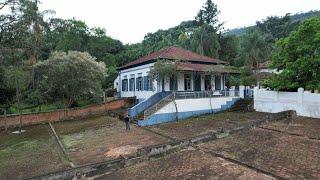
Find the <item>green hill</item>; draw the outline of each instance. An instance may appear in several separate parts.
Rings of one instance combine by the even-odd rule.
[[[314,17],[320,17],[320,11],[316,10],[314,10],[312,11],[300,13],[295,14],[290,16],[291,18],[292,23],[296,23]],[[235,28],[230,30],[229,30],[224,33],[226,35],[235,35],[240,36],[244,34],[248,28],[253,27],[255,26],[248,26],[246,27]]]

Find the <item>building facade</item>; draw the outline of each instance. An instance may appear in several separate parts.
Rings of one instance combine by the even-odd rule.
[[[204,56],[176,47],[169,47],[150,54],[118,68],[118,76],[115,81],[114,85],[120,97],[135,97],[141,101],[147,99],[158,92],[169,91],[205,91],[224,90],[226,87],[226,77],[233,72],[226,68],[227,62]],[[165,77],[158,81],[152,80],[149,75],[150,70],[156,62],[163,60],[169,60],[177,64],[178,75],[176,80],[173,80],[169,77]]]

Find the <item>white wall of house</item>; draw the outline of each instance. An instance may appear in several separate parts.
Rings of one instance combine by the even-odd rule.
[[[144,65],[119,71],[119,74],[117,78],[118,80],[118,92],[120,92],[121,97],[132,97],[136,96],[138,100],[139,99],[146,99],[148,98],[157,92],[158,92],[158,87],[156,82],[157,81],[153,82],[153,90],[147,90],[147,91],[143,89],[139,91],[137,90],[136,86],[136,78],[141,77],[148,76],[150,69],[154,64],[155,63],[149,63],[151,64]],[[128,85],[127,91],[122,91],[123,85],[121,80],[128,79],[128,82],[127,87]],[[135,86],[134,86],[133,90],[130,90],[129,87],[129,79],[133,77],[135,78],[134,81]]]
[[[136,78],[148,76],[150,69],[154,64],[155,63],[151,63],[149,64],[143,65],[136,67],[123,70],[119,71],[119,74],[117,78],[114,82],[114,86],[120,94],[121,97],[132,97],[136,96],[137,98],[142,100],[147,99],[151,96],[158,92],[161,92],[163,88],[162,87],[162,82],[160,82],[154,81],[152,90],[145,90],[143,87],[142,90],[137,90]],[[190,83],[191,87],[190,91],[194,91],[194,74],[196,73],[190,72],[184,72],[178,74],[177,83],[177,90],[180,91],[185,91],[185,74],[190,74],[191,79]],[[166,91],[170,91],[170,79],[169,77],[165,77],[164,82],[164,90]],[[205,75],[201,73],[201,90],[204,91],[205,89]],[[211,86],[213,90],[217,88],[218,89],[215,85],[215,77],[220,75],[215,75],[217,76],[212,75],[211,78]],[[134,82],[135,86],[134,88],[130,90],[129,86],[131,77],[132,78],[134,78]],[[221,89],[224,89],[225,83],[225,76],[221,75],[221,85],[222,85]],[[124,92],[123,90],[123,80],[127,78],[127,89],[126,87]]]
[[[296,92],[287,92],[267,91],[269,90],[254,88],[254,107],[256,111],[262,112],[266,112],[275,113],[283,111],[292,110],[296,111],[298,115],[307,117],[320,118],[320,94],[314,93],[306,92],[301,88]]]

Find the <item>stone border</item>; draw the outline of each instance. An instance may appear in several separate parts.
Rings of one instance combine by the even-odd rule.
[[[28,179],[40,179],[38,180],[48,179],[52,180],[59,179],[71,179],[75,177],[91,177],[96,176],[102,174],[110,173],[122,168],[144,161],[157,156],[162,155],[173,152],[188,146],[193,146],[197,144],[223,138],[231,134],[234,134],[243,131],[249,130],[253,128],[258,127],[264,123],[275,122],[287,118],[291,119],[296,112],[290,111],[286,111],[279,113],[273,114],[269,114],[265,117],[257,121],[248,123],[240,126],[229,131],[223,132],[214,132],[194,137],[184,140],[178,140],[158,145],[149,146],[139,149],[136,154],[128,157],[120,157],[116,159],[94,164],[73,168],[65,171],[61,171],[40,176],[31,178]]]

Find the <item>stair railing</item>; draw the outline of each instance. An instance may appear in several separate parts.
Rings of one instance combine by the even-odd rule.
[[[131,117],[135,117],[139,115],[159,101],[164,98],[171,94],[171,92],[160,92],[153,95],[149,98],[136,105],[128,110],[128,115]]]
[[[158,102],[144,111],[144,117],[145,119],[149,117],[150,115],[151,114],[156,112],[167,104],[161,104],[165,101],[169,100],[171,102],[174,98],[175,94],[174,96],[174,93],[172,93],[170,94],[164,98],[162,99]]]

